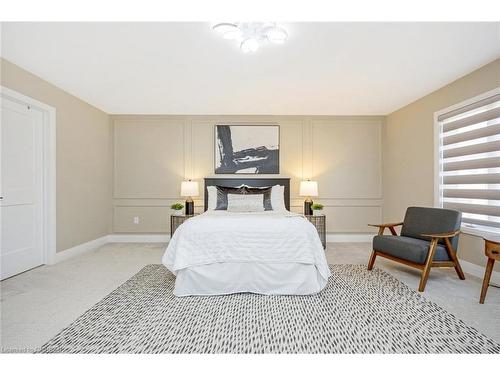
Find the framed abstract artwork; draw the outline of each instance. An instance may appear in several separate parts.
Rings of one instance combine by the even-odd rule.
[[[225,125],[215,125],[215,174],[279,174],[279,125]]]

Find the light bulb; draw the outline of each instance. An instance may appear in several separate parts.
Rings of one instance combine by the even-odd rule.
[[[269,41],[273,43],[279,44],[283,44],[286,40],[288,36],[287,32],[282,28],[278,27],[272,27],[266,30],[266,36]]]
[[[251,53],[257,51],[259,47],[259,45],[258,41],[254,38],[248,38],[243,41],[240,46],[242,52],[247,53]]]

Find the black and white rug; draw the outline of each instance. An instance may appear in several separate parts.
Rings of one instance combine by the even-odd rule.
[[[325,289],[320,294],[309,296],[267,296],[248,294],[208,297],[175,297],[172,293],[175,277],[161,265],[149,265],[93,307],[38,350],[41,353],[307,353],[500,353],[500,345],[425,298],[382,270],[367,271],[365,266],[349,265],[331,265],[333,275]]]

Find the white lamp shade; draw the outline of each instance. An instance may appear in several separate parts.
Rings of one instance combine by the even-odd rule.
[[[181,196],[186,197],[198,196],[199,195],[199,191],[198,182],[196,181],[183,181],[181,184]]]
[[[310,197],[314,197],[318,196],[318,188],[317,181],[301,181],[299,195],[302,196]]]

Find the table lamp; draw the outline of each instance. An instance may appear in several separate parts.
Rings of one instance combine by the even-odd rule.
[[[318,188],[317,181],[312,181],[309,180],[305,181],[301,181],[299,195],[307,198],[304,202],[304,215],[312,215],[313,212],[311,207],[313,203],[311,197],[318,197]]]
[[[185,202],[185,214],[188,215],[193,215],[194,213],[194,203],[192,198],[193,196],[197,196],[199,195],[199,191],[198,182],[189,180],[187,181],[182,181],[181,186],[181,196],[183,197],[187,197],[186,201]]]

